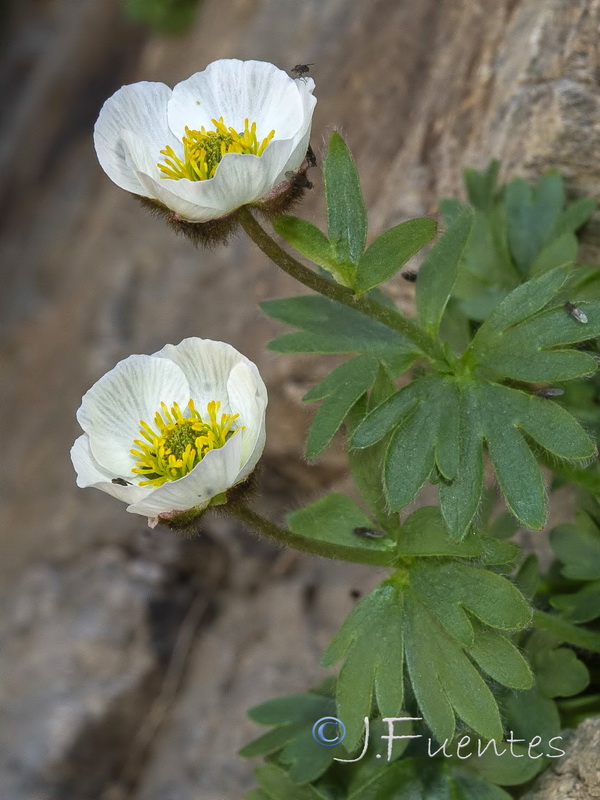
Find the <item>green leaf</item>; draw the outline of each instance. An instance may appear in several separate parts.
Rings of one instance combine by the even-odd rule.
[[[449,478],[454,476],[458,467],[458,422],[449,416],[458,412],[455,382],[437,376],[422,379],[419,387],[420,401],[415,408],[396,428],[391,436],[384,463],[384,484],[387,499],[392,510],[400,510],[410,502],[429,477],[436,461],[440,469]]]
[[[441,741],[452,738],[455,730],[454,712],[468,725],[485,738],[502,739],[502,726],[496,702],[490,690],[464,653],[454,638],[450,636],[426,607],[419,601],[413,593],[409,592],[406,599],[405,649],[409,675],[420,711],[437,739]]]
[[[587,197],[579,198],[579,199],[569,206],[566,210],[562,211],[557,221],[553,232],[554,236],[559,236],[565,233],[574,233],[590,219],[596,207],[597,203],[595,199]]]
[[[560,734],[561,724],[560,716],[555,702],[541,693],[538,686],[534,686],[532,689],[508,693],[503,702],[507,729],[513,731],[515,738],[525,739],[526,742],[530,742],[537,736],[541,737],[542,741],[534,751],[545,752],[541,748],[547,747],[549,741],[554,737]]]
[[[565,565],[562,570],[562,574],[569,578],[583,580],[589,580],[600,579],[600,528],[596,519],[583,510],[576,514],[576,524],[563,524],[556,527],[550,532],[550,542],[556,555]]]
[[[322,381],[307,393],[303,399],[307,401],[324,400],[311,425],[306,446],[306,458],[315,458],[325,449],[342,424],[351,409],[364,393],[369,390],[374,383],[379,367],[379,362],[372,356],[364,354],[337,367]]]
[[[464,179],[470,203],[476,208],[482,211],[487,212],[491,210],[494,203],[496,192],[496,187],[500,164],[498,160],[494,159],[489,164],[486,170],[481,172],[474,169],[466,169],[464,173]]]
[[[595,653],[600,653],[600,634],[597,632],[578,627],[563,619],[557,616],[540,611],[534,612],[534,623],[536,627],[553,635],[564,642]]]
[[[532,599],[536,594],[540,581],[540,570],[538,557],[534,554],[531,554],[525,558],[515,577],[515,582],[519,589],[528,599]]]
[[[318,228],[308,221],[292,216],[283,215],[273,220],[273,227],[280,236],[300,253],[316,264],[335,275],[337,264],[336,257],[328,239]]]
[[[550,270],[563,265],[574,263],[577,257],[578,249],[578,242],[576,237],[571,233],[564,233],[544,247],[531,266],[530,273],[532,277],[542,274]]]
[[[425,800],[424,789],[421,779],[425,768],[430,769],[432,765],[423,763],[420,759],[410,758],[406,758],[378,768],[373,779],[352,786],[348,800]]]
[[[556,172],[549,172],[540,179],[535,187],[531,188],[523,179],[516,178],[507,185],[505,193],[506,213],[509,245],[515,261],[523,275],[528,275],[531,266],[544,246],[550,239],[561,214],[564,201],[564,192],[562,178]]]
[[[398,422],[412,411],[417,403],[427,395],[432,382],[437,382],[437,378],[429,376],[414,381],[390,397],[370,412],[357,427],[353,435],[351,443],[354,448],[363,448],[371,446],[381,440],[385,435],[391,431]]]
[[[546,492],[540,469],[523,437],[516,428],[496,420],[492,411],[483,417],[483,425],[489,453],[500,488],[511,511],[527,526],[534,529],[540,529],[545,525],[547,507],[546,502]]]
[[[441,405],[432,406],[424,403],[419,405],[395,430],[391,437],[385,456],[384,465],[384,485],[386,497],[391,509],[397,512],[408,505],[430,476],[434,465],[435,451],[435,439],[441,419]]]
[[[362,496],[376,518],[386,530],[397,532],[399,524],[397,515],[390,513],[386,504],[383,486],[382,464],[387,443],[385,439],[374,446],[360,449],[349,447],[348,456],[351,471],[354,481]],[[396,391],[395,385],[389,376],[386,369],[380,366],[373,388],[368,398],[364,398],[355,405],[348,416],[346,426],[348,438],[350,442],[357,427],[364,417],[368,409],[374,407],[384,401]]]
[[[517,630],[528,626],[531,621],[531,610],[519,590],[505,578],[488,570],[453,561],[432,562],[422,559],[411,568],[411,584],[422,603],[432,611],[449,633],[468,647],[473,646],[474,640],[473,624],[467,612],[488,626],[502,630]]]
[[[247,758],[278,753],[277,759],[279,763],[287,766],[290,779],[296,784],[302,784],[317,780],[331,765],[336,757],[345,758],[348,754],[343,746],[324,747],[315,740],[312,733],[315,722],[335,714],[335,701],[333,697],[318,693],[322,688],[305,694],[279,698],[267,702],[250,710],[249,716],[257,722],[275,727],[242,749],[239,754]]]
[[[514,289],[499,305],[490,315],[482,325],[473,340],[472,349],[476,355],[482,354],[491,344],[495,344],[498,336],[506,329],[534,315],[546,306],[557,293],[566,280],[568,273],[567,267],[559,267],[527,282]]]
[[[556,402],[496,384],[488,384],[485,390],[488,410],[493,408],[492,416],[506,423],[520,428],[549,452],[561,458],[572,460],[586,459],[594,455],[596,449],[593,441],[572,415]]]
[[[430,506],[419,509],[409,516],[401,526],[397,547],[397,553],[402,556],[434,557],[451,556],[466,558],[475,558],[481,555],[483,551],[483,543],[480,537],[472,533],[459,542],[455,541],[448,537],[448,531],[438,508]]]
[[[590,680],[588,670],[571,649],[563,647],[552,649],[548,648],[543,657],[535,663],[536,676],[540,690],[546,697],[566,697],[580,694],[589,684]]]
[[[582,323],[574,319],[564,307],[554,308],[525,321],[506,331],[492,344],[476,352],[478,360],[496,373],[519,380],[551,382],[569,380],[596,372],[597,362],[593,355],[573,350],[551,350],[547,349],[588,340],[600,336],[600,302],[581,302],[578,306],[586,315],[588,322]]]
[[[356,166],[347,145],[339,134],[334,132],[331,137],[323,168],[327,210],[329,237],[339,263],[348,265],[348,275],[354,273],[353,265],[358,263],[364,251],[367,233],[367,216]]]
[[[403,700],[403,637],[402,622],[403,596],[396,587],[385,582],[368,595],[350,614],[323,655],[321,662],[324,666],[332,666],[345,656],[345,661],[338,678],[337,687],[337,703],[338,717],[345,723],[347,732],[346,746],[350,751],[358,745],[364,729],[364,717],[371,715],[371,708],[374,694],[382,716],[395,717],[401,709]]]
[[[476,394],[464,386],[460,391],[459,444],[459,462],[456,476],[452,482],[440,485],[440,502],[442,514],[454,538],[462,538],[466,533],[474,517],[480,502],[483,484],[483,447]]]
[[[475,623],[475,641],[468,649],[469,654],[486,673],[497,682],[513,689],[530,689],[533,683],[533,675],[527,662],[516,647],[502,633]]]
[[[433,247],[420,267],[416,291],[416,302],[418,318],[425,329],[432,334],[437,334],[443,313],[449,298],[457,276],[459,263],[465,249],[471,229],[473,217],[471,212],[466,211],[456,220]]]
[[[518,520],[511,514],[505,511],[498,514],[488,527],[487,532],[489,536],[501,539],[509,539],[516,533],[520,526]]]
[[[345,554],[345,559],[367,564],[391,564],[394,556],[394,541],[389,538],[368,538],[355,533],[356,529],[364,528],[373,529],[373,523],[352,499],[340,494],[329,494],[304,508],[287,515],[287,522],[293,532],[305,538],[329,543],[335,546],[338,552]]]
[[[552,597],[550,601],[553,607],[562,612],[562,614],[568,621],[576,623],[582,623],[591,621],[600,617],[600,579],[586,584],[578,591],[571,594],[563,594]]]
[[[440,214],[445,226],[449,227],[458,217],[462,213],[469,210],[469,206],[454,198],[442,198],[439,203]]]
[[[388,230],[377,238],[369,247],[359,261],[356,276],[355,288],[360,292],[364,292],[390,279],[408,260],[434,238],[437,228],[436,221],[426,218],[420,218],[406,221]]]
[[[479,757],[473,757],[463,763],[462,767],[481,779],[504,786],[516,786],[528,782],[544,767],[544,759],[536,760],[527,756],[527,748],[518,744],[511,746],[516,756],[512,757],[510,747],[498,742],[498,751],[501,755],[497,757],[493,744]],[[472,800],[480,800],[475,795]]]
[[[325,715],[331,711],[330,705],[332,698],[316,690],[308,693],[280,697],[264,702],[250,709],[247,713],[251,720],[262,725],[282,725],[295,722],[302,722],[309,719],[318,718],[318,714]]]
[[[285,771],[275,764],[268,763],[260,766],[256,769],[255,774],[260,787],[266,795],[269,800],[301,800],[320,800],[320,796],[312,786],[298,786],[293,783]]]
[[[488,783],[487,780],[481,780],[477,777],[455,769],[453,772],[453,779],[452,794],[448,794],[448,800],[477,800],[510,800],[510,796],[498,786]]]
[[[403,354],[412,363],[419,355],[414,346],[398,333],[355,310],[320,295],[310,295],[262,302],[261,307],[266,314],[291,326],[302,329],[302,333],[287,334],[270,343],[268,348],[281,352],[347,353],[358,353],[367,352],[376,357],[396,357]]]

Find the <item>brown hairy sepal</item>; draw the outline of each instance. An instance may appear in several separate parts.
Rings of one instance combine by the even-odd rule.
[[[227,244],[231,237],[235,232],[238,225],[237,210],[224,216],[204,222],[193,222],[183,219],[178,213],[171,210],[155,199],[134,195],[145,209],[158,216],[162,217],[175,232],[187,238],[196,246],[201,246],[212,248],[219,244]]]
[[[297,203],[301,201],[307,189],[313,189],[313,183],[307,178],[307,173],[310,168],[316,166],[316,159],[310,145],[306,157],[296,172],[286,172],[285,180],[276,186],[265,196],[251,206],[268,219],[272,219],[281,215],[292,209]]]

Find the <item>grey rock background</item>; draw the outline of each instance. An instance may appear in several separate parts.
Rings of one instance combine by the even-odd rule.
[[[564,172],[571,195],[598,194],[600,163],[598,72],[600,0],[204,0],[193,30],[177,40],[157,39],[123,20],[119,0],[17,0],[0,60],[0,94],[5,112],[0,119],[0,442],[0,800],[235,800],[252,785],[251,766],[234,754],[256,731],[245,718],[246,708],[281,693],[300,692],[324,675],[318,655],[351,606],[350,587],[366,591],[381,578],[377,570],[329,563],[279,551],[219,518],[209,522],[201,539],[182,542],[163,531],[147,532],[142,521],[106,495],[76,489],[67,450],[78,433],[74,415],[83,392],[120,358],[194,335],[229,341],[258,363],[270,391],[268,445],[264,460],[261,507],[276,518],[308,497],[346,484],[346,467],[339,448],[311,466],[301,461],[302,442],[310,419],[299,398],[327,367],[316,359],[278,357],[263,350],[277,328],[257,311],[258,301],[299,291],[240,236],[226,249],[200,252],[157,222],[106,178],[95,161],[90,133],[101,103],[122,84],[142,79],[175,83],[219,57],[260,58],[287,68],[298,62],[313,62],[318,98],[312,145],[319,151],[332,128],[341,128],[356,156],[369,206],[372,234],[411,215],[434,212],[440,195],[461,193],[461,168],[501,157],[506,174],[535,174],[551,165]],[[319,177],[300,214],[318,223],[323,217],[322,185]],[[588,225],[587,252],[593,258],[600,248],[600,227]],[[390,289],[402,307],[411,307],[410,286],[395,284]],[[586,749],[588,767],[598,750]]]
[[[524,796],[522,800],[597,800],[600,796],[600,716],[585,721],[579,727],[565,742],[567,753],[565,757],[556,760],[551,768],[544,772],[537,781],[534,790]]]

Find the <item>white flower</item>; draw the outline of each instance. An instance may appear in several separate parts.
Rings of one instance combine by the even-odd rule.
[[[269,62],[230,60],[217,60],[172,89],[161,83],[141,82],[123,87],[104,103],[95,127],[94,138],[97,155],[102,168],[115,183],[125,190],[157,201],[187,221],[204,222],[224,216],[243,205],[258,201],[286,179],[286,172],[296,171],[303,162],[308,148],[312,116],[316,100],[313,96],[314,82],[310,77],[295,80]]]
[[[71,454],[79,487],[94,486],[128,503],[127,511],[147,516],[154,524],[159,516],[193,509],[199,511],[228,489],[246,479],[255,468],[265,445],[266,388],[255,365],[227,343],[188,337],[178,345],[168,345],[153,355],[133,355],[120,362],[94,384],[84,396],[76,417],[85,433],[75,441]]]

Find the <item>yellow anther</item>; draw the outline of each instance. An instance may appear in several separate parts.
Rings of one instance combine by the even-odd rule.
[[[219,422],[216,416],[221,403],[215,401],[209,402],[207,406],[208,421],[203,420],[190,399],[184,413],[176,402],[170,408],[162,401],[154,417],[155,430],[143,420],[140,421],[140,434],[142,438],[132,440],[135,447],[130,452],[136,459],[136,465],[132,472],[144,478],[139,485],[160,486],[167,481],[179,479],[190,472],[204,457],[210,450],[220,448],[243,427],[238,427],[232,430],[232,425],[240,415],[222,413]]]
[[[244,122],[244,129],[241,133],[224,124],[222,116],[218,120],[212,119],[215,130],[206,130],[203,125],[199,131],[185,127],[185,134],[182,138],[183,150],[183,158],[178,156],[170,145],[159,152],[165,157],[157,166],[161,173],[161,178],[177,180],[184,178],[193,181],[206,180],[213,177],[222,158],[229,153],[243,153],[261,156],[276,133],[273,129],[264,139],[259,140],[256,133],[256,121],[250,126],[247,117]]]

